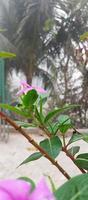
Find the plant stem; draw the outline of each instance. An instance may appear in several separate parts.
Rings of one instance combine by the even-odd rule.
[[[50,138],[51,136],[50,132],[48,130],[45,126],[39,126],[39,127],[47,136],[48,137]]]
[[[45,135],[50,138],[51,136],[51,135],[47,129],[47,128],[43,126],[45,125],[42,126],[41,124],[39,127],[45,134],[43,135],[47,134]]]
[[[73,127],[72,127],[75,133],[78,133],[79,135],[82,134],[78,131]]]
[[[48,159],[52,164],[56,166],[63,175],[69,180],[71,178],[67,172],[57,163],[58,162],[54,160],[47,152],[34,141],[24,130],[20,127],[11,119],[9,118],[11,117],[7,117],[6,114],[5,114],[2,112],[0,112],[0,115],[2,119],[8,122],[11,126],[15,128],[15,130],[19,131],[32,145],[40,151],[42,155]]]
[[[63,146],[62,151],[66,153],[66,154],[73,162],[76,166],[82,173],[86,173],[84,169],[79,168],[74,162],[75,160],[74,156],[71,155],[65,147],[64,148]]]
[[[63,139],[63,143],[64,147],[66,146],[65,139],[65,135],[62,135]]]
[[[74,161],[75,161],[74,155],[73,157],[68,151],[67,148],[69,144],[69,142],[66,146],[65,139],[65,135],[62,135],[63,139],[63,144],[62,151],[66,152],[65,153],[72,161],[76,166],[82,173],[86,173],[84,169],[79,168],[75,163]],[[46,127],[40,127],[46,134],[50,139],[51,135],[47,129]],[[79,133],[79,132],[78,131],[78,133]]]

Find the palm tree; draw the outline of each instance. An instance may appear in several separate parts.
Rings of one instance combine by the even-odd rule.
[[[50,41],[51,43],[54,37],[54,32],[55,24],[54,24],[56,16],[56,10],[55,9],[58,5],[58,1],[50,0],[45,0],[47,1],[41,0],[27,0],[29,1],[23,0],[18,0],[20,1],[14,0],[9,0],[9,8],[7,9],[3,3],[4,22],[3,24],[7,31],[4,35],[7,36],[10,41],[17,47],[18,51],[18,58],[16,66],[17,66],[17,69],[21,68],[24,72],[27,78],[27,80],[30,84],[32,82],[32,78],[33,76],[36,72],[38,67],[41,62],[48,55],[46,54],[50,54],[49,51],[52,51],[52,46],[50,46]],[[64,4],[61,0],[59,0],[59,5],[63,8]],[[10,65],[15,65],[14,62]],[[61,15],[60,18],[64,18]]]
[[[7,30],[4,34],[8,39],[11,42],[15,45],[18,51],[17,54],[17,58],[16,63],[13,62],[11,63],[12,67],[16,65],[17,70],[21,69],[22,70],[23,70],[27,78],[27,81],[31,84],[33,75],[37,68],[39,61],[40,63],[41,58],[43,58],[45,49],[44,42],[45,41],[48,34],[51,29],[52,15],[52,7],[51,5],[52,1],[50,0],[45,1],[45,4],[43,0],[31,1],[22,1],[12,0],[10,1],[9,2],[9,7],[6,7],[4,3],[2,1],[3,14],[4,12],[2,23],[2,28],[4,28]]]
[[[54,79],[57,80],[57,74],[62,71],[66,78],[66,72],[65,68],[69,66],[62,65],[66,58],[69,58],[69,62],[72,62],[73,67],[77,68],[81,71],[84,77],[84,72],[85,68],[78,65],[74,55],[74,51],[73,41],[77,43],[79,40],[80,33],[81,34],[87,30],[87,26],[88,6],[87,0],[81,1],[83,0],[71,0],[73,1],[67,0],[27,0],[9,0],[9,10],[5,11],[4,19],[2,24],[4,28],[8,30],[3,34],[17,47],[17,58],[16,62],[12,61],[11,66],[16,67],[17,70],[22,69],[27,77],[27,80],[30,84],[32,81],[32,77],[37,74],[38,76],[40,75],[44,77],[48,85],[51,79],[51,84],[54,92],[55,88],[55,85],[53,80],[53,76],[43,69],[44,65],[42,65],[42,70],[40,67],[42,61],[45,61],[45,66],[47,63],[47,59],[49,56],[52,60],[58,58],[58,68],[55,67],[56,76],[54,76]],[[52,61],[50,65],[49,63],[46,67],[51,69],[52,65]],[[61,54],[62,50],[64,53],[64,59],[61,58]],[[65,91],[65,96],[67,96],[67,91]],[[67,90],[68,88],[66,85],[65,89]]]
[[[72,50],[71,45],[72,47],[72,42],[71,44],[72,39],[76,40],[76,37],[79,37],[80,31],[83,31],[84,20],[82,23],[80,22],[78,4],[80,3],[80,9],[82,6],[82,12],[85,11],[85,5],[87,2],[86,0],[82,2],[81,0],[79,1],[73,0],[75,1],[65,0],[66,1],[58,0],[45,0],[47,1],[41,0],[18,0],[20,1],[14,0],[9,0],[9,9],[6,9],[4,4],[3,6],[4,12],[4,26],[7,30],[8,31],[3,34],[17,47],[18,52],[17,53],[17,58],[16,63],[12,62],[11,65],[16,67],[18,70],[21,69],[23,70],[27,78],[27,80],[30,84],[32,81],[32,77],[39,71],[38,69],[39,65],[47,56],[48,55],[55,59],[56,55],[60,55],[60,49],[65,46],[68,47],[66,51],[66,54],[71,54],[71,57],[73,57]],[[74,19],[75,16],[75,21]],[[79,26],[79,31],[78,29]]]
[[[19,25],[16,36],[16,40],[15,41],[18,48],[24,59],[22,64],[23,66],[23,70],[27,78],[27,80],[30,84],[32,82],[32,78],[37,69],[38,65],[38,63],[40,63],[43,58],[44,60],[45,53],[46,51],[45,42],[48,36],[48,35],[52,28],[51,23],[52,23],[53,15],[53,7],[51,6],[52,2],[51,0],[44,1],[40,0],[33,0],[35,1],[30,1],[26,2],[25,0],[25,5],[24,14],[22,19]],[[47,30],[45,30],[45,29],[47,25]]]

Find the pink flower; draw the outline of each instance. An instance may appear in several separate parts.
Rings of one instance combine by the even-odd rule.
[[[34,89],[38,92],[41,93],[46,93],[46,92],[43,88],[34,86],[30,86],[26,81],[22,81],[20,85],[20,89],[21,88],[19,92],[16,94],[19,95],[26,94],[27,92],[33,89]]]
[[[4,181],[0,181],[0,200],[29,200],[29,192],[31,188],[29,184],[23,181],[19,180],[2,180]]]
[[[29,200],[55,200],[54,195],[52,194],[47,186],[46,181],[45,183],[44,179],[41,179],[41,180],[38,184],[36,188],[31,194]]]
[[[30,186],[27,182],[20,180],[6,180],[0,181],[0,200],[55,200],[54,196],[53,195],[48,188],[44,180],[42,179],[37,186],[32,192],[31,189],[31,184]]]

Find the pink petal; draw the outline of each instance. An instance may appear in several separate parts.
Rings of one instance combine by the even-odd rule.
[[[42,93],[47,93],[45,92],[47,91],[42,88],[34,86],[32,86],[37,92]]]
[[[42,88],[34,86],[30,86],[26,81],[21,81],[20,85],[21,89],[17,92],[17,95],[20,95],[25,94],[29,91],[33,89],[34,89],[38,92],[44,94],[42,93],[46,93],[46,91]]]
[[[21,85],[28,87],[30,87],[30,85],[25,81],[21,81],[20,84]]]
[[[30,195],[30,199],[28,200],[55,200],[54,196],[53,195],[50,191],[45,182],[43,178],[39,183],[36,188]]]
[[[29,184],[24,181],[20,180],[2,180],[4,181],[0,181],[0,193],[1,197],[6,197],[4,198],[0,198],[0,200],[29,200],[29,192],[31,188]]]
[[[0,200],[12,200],[11,195],[10,195],[4,191],[1,191],[0,189]]]
[[[29,91],[33,89],[32,87],[28,88],[25,88],[18,91],[17,94],[19,96],[23,94],[25,94]]]

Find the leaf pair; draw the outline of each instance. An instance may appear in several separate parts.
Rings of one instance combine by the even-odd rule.
[[[51,111],[47,114],[44,120],[44,123],[46,123],[50,121],[51,120],[53,120],[51,119],[55,117],[59,114],[65,112],[76,107],[78,107],[78,105],[74,105],[76,104],[72,105],[68,105],[61,108],[58,108]]]
[[[38,97],[38,95],[36,91],[37,90],[32,90],[30,91],[26,94],[24,95],[22,99],[22,104],[24,104],[19,107],[17,105],[16,107],[6,104],[0,104],[0,107],[4,109],[6,109],[10,111],[14,112],[19,115],[29,118],[29,117],[31,113],[32,112],[33,112],[34,107],[34,103],[35,103]]]
[[[59,129],[61,133],[64,134],[66,133],[68,129],[72,127],[71,121],[68,115],[60,115],[57,122],[52,125],[50,124],[52,123],[48,123],[49,125],[48,130],[54,135],[56,135],[57,133]]]
[[[0,104],[0,107],[7,110],[14,112],[19,115],[26,117],[28,117],[28,113],[24,112],[23,111],[18,108],[20,107],[14,107],[10,105],[6,104]]]
[[[57,157],[62,149],[62,145],[61,141],[58,136],[56,136],[49,139],[46,139],[40,142],[40,146],[46,151],[47,154],[48,152],[49,156],[50,156],[54,159]],[[43,156],[40,152],[36,152],[34,153],[24,160],[20,165],[20,166],[24,164],[28,163],[32,161],[34,161],[42,157]]]

